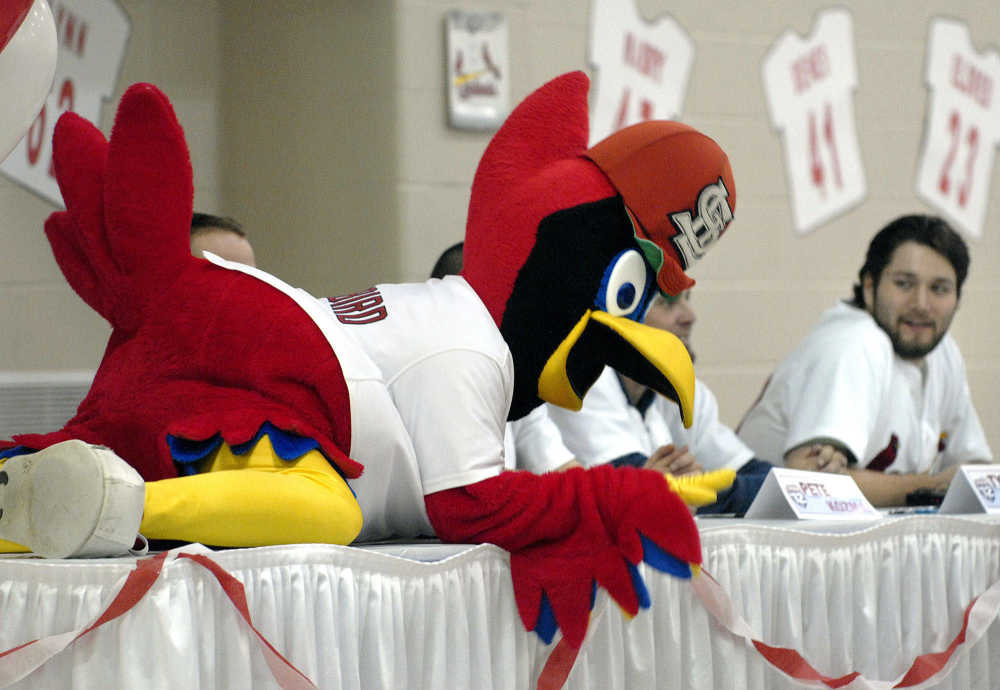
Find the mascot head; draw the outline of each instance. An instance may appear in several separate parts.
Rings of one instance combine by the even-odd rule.
[[[519,419],[543,401],[578,410],[584,395],[607,365],[677,401],[686,425],[691,423],[695,372],[686,349],[674,335],[640,324],[655,291],[676,295],[694,284],[685,273],[725,231],[733,217],[736,195],[728,158],[714,141],[690,127],[674,122],[650,121],[621,130],[588,150],[587,76],[575,71],[543,85],[516,108],[488,146],[474,177],[466,231],[463,275],[485,303],[511,349],[515,366],[515,391],[509,419]]]
[[[51,12],[45,0],[3,0],[0,4],[0,161],[3,160],[28,129],[44,104],[54,76],[57,53],[56,29]]]

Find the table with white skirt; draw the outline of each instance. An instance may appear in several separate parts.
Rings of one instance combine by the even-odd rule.
[[[820,681],[795,680],[764,648],[785,648],[779,659],[801,658],[820,675],[832,678],[860,674],[848,687],[882,687],[901,678],[919,657],[942,666],[929,680],[905,687],[1000,688],[1000,673],[990,662],[1000,654],[1000,624],[981,596],[1000,581],[1000,517],[919,515],[861,523],[778,522],[699,518],[705,571],[742,627],[724,624],[692,584],[641,566],[653,605],[630,621],[604,592],[598,592],[587,637],[576,658],[559,664],[560,638],[547,645],[522,627],[514,601],[507,553],[492,545],[390,544],[361,547],[298,545],[212,551],[198,545],[160,555],[160,559],[44,560],[26,557],[0,557],[0,653],[0,682],[19,688],[248,688],[315,687],[335,689],[464,688],[512,690],[562,684],[567,688],[761,688],[828,687]],[[104,613],[101,625],[81,635]]]

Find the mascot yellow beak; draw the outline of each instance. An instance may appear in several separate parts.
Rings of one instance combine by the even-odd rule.
[[[582,398],[601,372],[593,370],[592,363],[598,361],[674,400],[680,407],[685,428],[692,424],[695,380],[693,364],[685,346],[677,337],[667,331],[647,326],[627,318],[614,316],[602,311],[588,310],[548,359],[539,377],[538,394],[542,400],[572,410],[579,410],[582,406]]]

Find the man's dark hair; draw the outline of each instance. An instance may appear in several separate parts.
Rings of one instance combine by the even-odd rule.
[[[464,242],[458,242],[447,249],[443,252],[436,262],[431,273],[431,278],[442,278],[447,275],[458,275],[461,271],[463,267],[463,254]]]
[[[195,212],[192,217],[191,228],[191,234],[192,236],[205,229],[212,229],[219,228],[233,233],[241,237],[246,237],[246,234],[239,222],[232,218],[227,216],[219,216],[203,213]]]
[[[949,261],[956,274],[956,295],[960,298],[962,286],[967,276],[970,260],[967,245],[960,235],[945,221],[939,217],[915,214],[900,217],[892,221],[877,233],[870,243],[864,264],[859,271],[858,277],[859,281],[853,286],[854,294],[851,304],[860,308],[865,308],[863,288],[865,276],[870,276],[876,289],[885,268],[889,263],[894,252],[901,244],[910,241],[930,247]]]

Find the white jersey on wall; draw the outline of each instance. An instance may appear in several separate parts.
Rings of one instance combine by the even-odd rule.
[[[938,471],[950,465],[975,460],[993,459],[970,396],[963,358],[950,333],[924,360],[923,367],[896,357],[890,338],[866,311],[841,302],[823,314],[818,325],[793,352],[778,365],[762,395],[741,424],[739,434],[760,459],[782,465],[785,452],[815,438],[829,438],[844,444],[862,466],[897,473]]]
[[[837,8],[820,12],[812,37],[802,39],[792,31],[786,31],[772,47],[763,62],[763,79],[772,123],[783,135],[787,175],[790,182],[795,229],[801,233],[807,232],[856,205],[865,197],[866,185],[856,133],[853,104],[853,91],[858,87],[851,16],[847,10]]]
[[[926,81],[929,91],[928,115],[917,179],[917,194],[974,237],[981,236],[990,192],[994,153],[1000,133],[1000,58],[996,52],[976,53],[971,42],[968,27],[963,23],[949,19],[937,18],[931,23],[926,66]]]
[[[663,15],[648,23],[642,18],[633,0],[594,0],[591,4],[589,47],[590,61],[597,73],[591,102],[590,143],[594,144],[626,126],[653,119],[676,119],[681,112],[694,57],[694,43],[681,25],[669,15]]]
[[[64,0],[50,3],[57,31],[58,57],[52,87],[45,104],[26,135],[0,167],[3,173],[56,205],[63,205],[62,197],[52,170],[52,137],[55,124],[62,112],[73,111],[91,122],[100,122],[102,102],[112,97],[124,57],[131,29],[129,16],[116,0]]]
[[[719,422],[717,400],[704,383],[696,379],[693,424],[690,429],[684,428],[679,408],[673,401],[658,395],[643,412],[630,404],[614,370],[607,366],[597,381],[584,397],[582,409],[577,413],[549,405],[549,415],[559,428],[566,445],[584,466],[595,466],[635,452],[649,457],[658,447],[671,443],[679,447],[685,444],[705,470],[728,468],[737,469],[753,457],[753,452],[737,438],[733,431]]]

